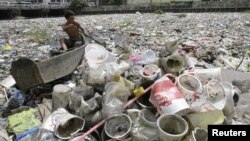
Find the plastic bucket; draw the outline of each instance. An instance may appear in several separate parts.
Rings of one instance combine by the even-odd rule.
[[[119,114],[121,115],[116,115],[108,119],[104,126],[104,128],[106,135],[113,139],[119,140],[123,140],[124,139],[128,136],[132,126],[132,122],[130,117],[128,115],[124,114]]]
[[[193,71],[192,72],[188,71],[187,72],[187,73],[192,74],[198,78],[204,86],[207,82],[208,84],[208,81],[213,79],[214,81],[214,79],[219,81],[220,83],[221,79],[221,74],[222,72],[220,68],[213,68],[209,69],[196,69]]]
[[[53,111],[54,111],[61,107],[62,108],[67,108],[65,107],[69,104],[69,100],[68,97],[70,94],[70,93],[72,90],[69,86],[61,84],[57,84],[59,85],[55,85],[53,88],[52,99],[52,107]]]
[[[206,100],[217,109],[219,110],[223,110],[226,104],[226,100],[227,100],[223,86],[217,81],[216,80],[213,80],[209,81],[207,85],[205,85],[206,94],[207,94]]]
[[[69,139],[70,137],[78,132],[83,129],[85,124],[85,120],[80,117],[70,114],[69,112],[62,108],[59,108],[49,116],[47,120],[43,123],[43,128],[44,128],[56,133],[55,134],[56,136],[61,139]]]
[[[202,91],[202,85],[198,78],[195,77],[195,76],[187,74],[183,74],[179,76],[177,80],[177,85],[179,89],[185,97],[186,101],[190,104],[195,101],[196,95],[196,93]]]
[[[151,126],[156,127],[156,123],[157,119],[155,115],[150,111],[147,109],[142,109],[140,113],[140,118],[142,123],[148,126]]]
[[[144,66],[144,67],[141,72],[140,72],[142,77],[147,80],[155,80],[159,74],[160,70],[158,66],[153,64],[151,64]]]
[[[101,65],[103,65],[103,63],[107,60],[108,56],[108,52],[107,51],[104,47],[97,44],[88,44],[85,49],[85,58],[86,58],[88,63],[91,68],[97,68]]]
[[[177,73],[181,71],[184,65],[184,61],[182,57],[178,55],[171,55],[173,56],[168,56],[170,57],[166,58],[160,60],[161,64],[162,65],[165,72],[168,73]]]
[[[187,133],[189,128],[188,125],[188,124],[182,117],[175,115],[163,115],[158,118],[157,123],[159,133],[159,137],[160,141],[182,141],[184,137]]]
[[[185,114],[190,111],[188,109],[190,108],[186,101],[184,97],[173,82],[166,76],[165,76],[158,80],[157,80],[151,90],[151,95],[149,100],[158,110],[160,114],[174,114],[185,115]]]

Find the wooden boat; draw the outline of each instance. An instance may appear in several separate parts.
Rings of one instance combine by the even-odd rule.
[[[80,47],[78,47],[74,49],[59,55],[46,60],[43,60],[39,62],[35,62],[28,58],[20,58],[19,60],[12,62],[11,68],[10,72],[13,77],[15,80],[17,85],[21,90],[25,91],[33,87],[38,85],[47,83],[52,81],[63,77],[73,72],[77,66],[78,66],[81,61],[83,57],[86,44],[85,44]]]

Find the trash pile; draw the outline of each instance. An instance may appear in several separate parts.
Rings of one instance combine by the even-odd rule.
[[[120,15],[105,15],[77,17],[90,32],[91,37],[90,42],[82,47],[57,56],[65,59],[60,62],[55,63],[55,57],[50,58],[49,51],[59,46],[56,42],[62,33],[57,25],[64,19],[33,19],[25,21],[21,21],[13,27],[15,31],[13,35],[7,30],[0,30],[0,48],[1,52],[0,63],[1,70],[0,93],[0,140],[7,141],[11,140],[24,141],[38,140],[100,141],[112,140],[135,141],[186,141],[207,140],[207,126],[213,124],[250,124],[250,74],[250,62],[249,57],[250,45],[249,14],[245,13],[225,14],[215,13],[211,14],[188,14],[181,16],[171,13],[159,14],[142,14],[136,11],[136,14]],[[26,61],[19,57],[25,57],[33,60],[32,65],[23,64],[27,69],[22,69],[22,65],[13,65],[18,61]],[[64,70],[71,70],[67,68],[71,66],[73,61],[78,66],[69,73],[56,71],[51,69],[51,64],[57,65],[53,69]],[[28,32],[34,24],[43,29],[47,27],[52,30]],[[54,73],[61,73],[65,75],[58,79]],[[50,38],[43,38],[45,33],[50,35]],[[0,23],[5,27],[9,26],[5,23]],[[84,51],[84,55],[80,54],[80,50]],[[78,57],[81,63],[76,62]],[[17,80],[21,77],[25,80]],[[26,25],[28,21],[31,25]]]

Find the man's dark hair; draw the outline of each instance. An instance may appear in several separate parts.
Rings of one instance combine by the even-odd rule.
[[[73,11],[69,10],[67,11],[66,11],[64,15],[67,20],[70,16],[74,16],[75,14]]]

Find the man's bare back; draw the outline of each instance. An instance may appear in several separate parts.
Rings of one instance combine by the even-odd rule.
[[[76,23],[64,23],[66,24],[64,25],[69,27],[64,29],[64,30],[67,34],[71,40],[79,40],[80,36],[79,29],[79,25],[78,27],[79,24],[75,22]]]

